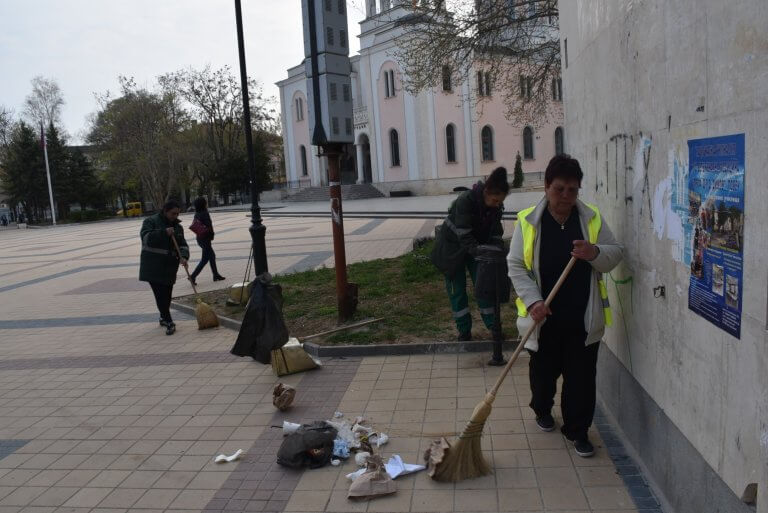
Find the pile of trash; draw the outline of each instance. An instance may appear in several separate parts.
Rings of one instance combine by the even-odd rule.
[[[315,421],[310,424],[298,424],[285,421],[282,426],[285,437],[278,452],[277,463],[292,468],[317,468],[330,464],[338,467],[344,461],[352,458],[359,469],[346,475],[351,482],[348,499],[367,500],[397,492],[394,478],[426,469],[424,465],[404,463],[400,455],[392,455],[385,464],[381,454],[381,449],[389,440],[388,435],[369,426],[364,417],[357,417],[351,421],[344,420],[342,412],[336,412],[333,419],[322,421]]]

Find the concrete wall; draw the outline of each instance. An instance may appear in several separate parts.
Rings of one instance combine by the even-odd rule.
[[[612,273],[616,280],[632,276],[632,285],[609,285],[616,323],[605,335],[612,358],[601,358],[601,396],[676,511],[739,511],[738,500],[749,483],[758,483],[757,512],[768,513],[768,336],[767,328],[768,254],[768,179],[768,2],[761,0],[726,2],[716,0],[576,0],[560,3],[561,43],[564,61],[563,72],[567,149],[580,160],[586,174],[581,195],[597,203],[619,239],[626,244],[626,261]],[[689,268],[682,256],[685,242],[677,215],[671,208],[680,170],[688,171],[687,141],[691,139],[745,133],[746,167],[745,177],[744,282],[740,340],[733,337],[688,309]],[[653,287],[664,285],[666,296],[654,298]],[[674,446],[673,430],[689,444]],[[621,382],[636,382],[617,395]],[[722,480],[724,487],[713,486],[712,479]],[[711,473],[699,471],[703,464]],[[724,490],[715,498],[713,490]]]

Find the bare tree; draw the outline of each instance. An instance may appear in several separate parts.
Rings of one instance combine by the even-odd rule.
[[[159,82],[165,91],[176,94],[190,105],[193,115],[198,122],[191,135],[198,140],[197,161],[193,170],[202,190],[211,195],[213,181],[222,192],[229,192],[247,180],[245,147],[242,127],[243,109],[240,80],[228,66],[215,70],[207,66],[201,70],[191,68],[159,76]],[[256,80],[249,79],[248,89],[252,124],[256,132],[272,129],[276,116],[273,99],[264,96],[261,86]]]
[[[2,156],[2,148],[7,147],[10,142],[13,128],[15,124],[13,111],[0,104],[0,159]]]
[[[24,112],[29,121],[35,126],[39,126],[41,121],[45,127],[50,124],[59,125],[60,121],[61,109],[65,103],[58,83],[53,79],[48,79],[41,76],[37,76],[32,79],[32,93],[26,97]]]
[[[184,169],[186,165],[182,134],[188,123],[188,117],[177,96],[168,91],[154,92],[137,87],[132,78],[120,77],[122,94],[119,98],[111,99],[108,94],[102,96],[102,107],[95,117],[88,139],[109,155],[117,173],[129,167],[135,172],[144,190],[157,208],[161,207],[175,189],[177,177]]]
[[[557,1],[552,0],[456,0],[448,5],[442,0],[423,0],[410,6],[411,14],[396,21],[404,33],[398,38],[397,58],[405,70],[405,86],[408,91],[414,93],[443,84],[469,83],[479,94],[464,99],[478,101],[481,106],[492,83],[494,92],[502,94],[508,119],[522,126],[526,124],[540,126],[556,112],[552,99],[561,99],[560,64],[560,50]]]

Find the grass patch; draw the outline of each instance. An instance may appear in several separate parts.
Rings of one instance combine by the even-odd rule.
[[[312,341],[327,344],[412,343],[456,340],[457,334],[445,287],[444,277],[429,261],[432,241],[421,241],[413,251],[399,257],[356,263],[348,266],[348,280],[359,285],[359,303],[354,322],[370,318],[385,317],[383,321],[353,330],[343,331]],[[277,276],[275,281],[282,286],[284,301],[284,318],[291,334],[299,338],[335,328],[337,324],[335,269],[321,269]],[[244,306],[226,306],[228,289],[222,289],[201,294],[202,298],[222,315],[236,319],[242,319]],[[502,305],[502,327],[507,338],[516,337],[515,314],[512,304]],[[475,302],[470,293],[470,306],[473,318],[473,335],[476,340],[491,338],[483,324]],[[184,296],[178,300],[189,305],[194,303],[194,296]]]

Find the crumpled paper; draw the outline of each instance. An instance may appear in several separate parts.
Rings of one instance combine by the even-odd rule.
[[[424,459],[427,464],[429,477],[433,477],[439,464],[442,462],[445,457],[446,453],[450,448],[450,444],[445,437],[441,437],[441,438],[432,442],[425,452]]]
[[[351,483],[348,494],[348,499],[361,500],[369,500],[381,496],[392,494],[396,492],[397,488],[394,482],[384,468],[381,457],[377,455],[373,455],[367,459],[367,469],[361,469],[362,473]]]
[[[281,411],[287,410],[291,405],[295,397],[296,391],[293,387],[286,385],[282,383],[278,383],[273,390],[273,405]]]
[[[427,466],[419,464],[410,464],[404,463],[400,455],[393,455],[384,466],[387,473],[390,478],[394,479],[400,476],[424,470]],[[366,472],[367,468],[362,468],[357,471],[346,475],[348,479],[353,480]]]

